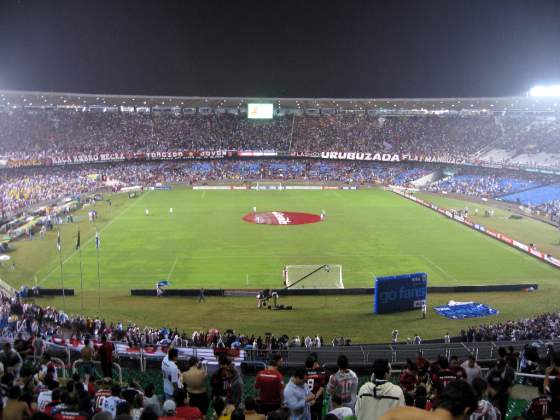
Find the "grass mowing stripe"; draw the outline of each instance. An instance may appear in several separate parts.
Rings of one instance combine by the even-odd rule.
[[[131,208],[133,207],[146,196],[152,191],[149,191],[143,194],[141,198],[135,201],[135,202],[128,206],[118,215],[105,224],[99,231],[99,235],[103,232]],[[46,281],[53,273],[59,269],[59,267],[55,267],[42,279],[38,283],[39,286]],[[78,253],[78,250],[76,250],[63,260],[62,265],[66,264],[72,257]],[[94,240],[95,240],[95,236],[91,236],[82,246],[86,246]]]

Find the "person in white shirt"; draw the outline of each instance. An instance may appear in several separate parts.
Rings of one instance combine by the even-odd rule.
[[[171,208],[173,207],[169,208],[169,214],[172,215],[173,213],[173,208]]]
[[[343,420],[346,416],[347,417],[353,416],[353,410],[348,407],[342,405],[342,401],[340,397],[336,395],[331,398],[331,403],[333,408],[332,410],[328,412],[328,414],[332,414],[336,416],[339,420]]]
[[[173,348],[168,350],[168,355],[163,359],[161,367],[163,378],[165,399],[172,399],[174,391],[177,389],[182,388],[182,383],[180,379],[180,372],[177,366],[176,362],[178,358],[178,350]]]
[[[444,342],[445,344],[449,344],[451,341],[451,339],[449,333],[447,332],[444,336]]]
[[[373,374],[370,382],[365,383],[359,390],[355,406],[355,413],[357,420],[376,420],[387,412],[393,408],[405,406],[405,402],[403,390],[399,386],[392,384],[389,380],[391,373],[391,366],[386,359],[376,359],[373,365]]]
[[[111,389],[111,396],[104,398],[101,404],[101,411],[105,411],[110,413],[113,419],[117,416],[117,406],[121,403],[126,401],[120,397],[121,391],[121,387],[118,385],[114,385]]]
[[[149,216],[149,209],[146,208],[145,211],[145,215],[148,216]]]
[[[466,376],[466,381],[471,385],[474,379],[482,376],[481,368],[476,362],[476,358],[471,354],[466,361],[461,364],[461,367],[465,370]]]

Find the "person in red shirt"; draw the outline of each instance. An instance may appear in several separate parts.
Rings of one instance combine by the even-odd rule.
[[[415,363],[414,364],[411,360],[407,360],[406,368],[402,372],[399,379],[400,385],[404,392],[409,393],[413,393],[419,383],[418,373],[418,369]]]
[[[463,380],[467,380],[467,375],[465,370],[460,364],[457,356],[452,356],[450,360],[449,369],[450,370],[455,373],[457,379]]]
[[[203,416],[199,408],[188,405],[187,392],[183,387],[174,391],[173,399],[176,405],[175,416],[187,420],[202,420]]]
[[[265,415],[272,411],[279,409],[282,403],[283,397],[284,382],[282,374],[278,370],[282,360],[281,355],[277,354],[272,356],[272,358],[267,368],[258,372],[255,381],[255,388],[258,392],[258,412]]]
[[[104,377],[111,379],[112,377],[112,361],[114,348],[112,343],[107,341],[106,335],[103,335],[101,339],[102,343],[98,350],[99,359],[101,363],[101,366]]]

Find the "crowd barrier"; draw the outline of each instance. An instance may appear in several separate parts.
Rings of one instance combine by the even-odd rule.
[[[170,346],[169,344],[145,345],[142,347],[133,347],[126,343],[113,341],[114,351],[117,359],[130,360],[136,360],[139,364],[141,370],[145,370],[148,362],[153,361],[159,362],[165,357]],[[204,361],[206,365],[215,366],[218,364],[218,357],[220,353],[226,353],[231,357],[234,364],[238,367],[245,358],[245,351],[239,349],[200,347],[176,347],[179,354],[179,360],[184,362],[191,357],[196,357]],[[73,339],[69,339],[58,337],[52,337],[47,343],[47,351],[51,354],[59,354],[64,353],[66,360],[66,365],[70,366],[73,360],[79,357],[80,353],[84,346],[83,340]],[[102,343],[92,339],[92,345],[95,347]]]
[[[191,188],[194,190],[356,190],[360,187],[353,185],[330,186],[328,185],[262,185],[258,186],[254,185],[195,185]]]
[[[486,285],[458,286],[428,286],[428,293],[473,293],[496,292],[536,290],[538,289],[538,284],[524,284]],[[324,289],[279,289],[275,290],[279,296],[336,296],[367,295],[372,296],[376,293],[374,288],[336,288]],[[204,289],[205,296],[220,297],[255,297],[262,290],[258,289]],[[168,297],[198,297],[200,294],[200,289],[174,289],[168,288],[159,297],[163,298]],[[141,296],[154,297],[158,295],[155,289],[131,289],[131,296]]]
[[[482,225],[471,222],[470,220],[459,215],[452,211],[439,207],[432,203],[423,200],[405,192],[395,189],[391,189],[394,193],[433,210],[455,221],[487,235],[508,245],[534,257],[557,268],[560,268],[560,260],[553,257],[530,246],[511,238],[506,235],[487,228]]]

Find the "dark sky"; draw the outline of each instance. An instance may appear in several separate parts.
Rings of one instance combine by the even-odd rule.
[[[0,0],[0,88],[9,89],[101,93],[208,96],[351,97],[441,97],[506,96],[522,94],[535,83],[560,83],[560,0],[430,0],[350,1],[324,0],[224,1],[206,0],[196,1],[160,0],[147,2],[136,0],[93,0],[88,2],[76,0]]]

